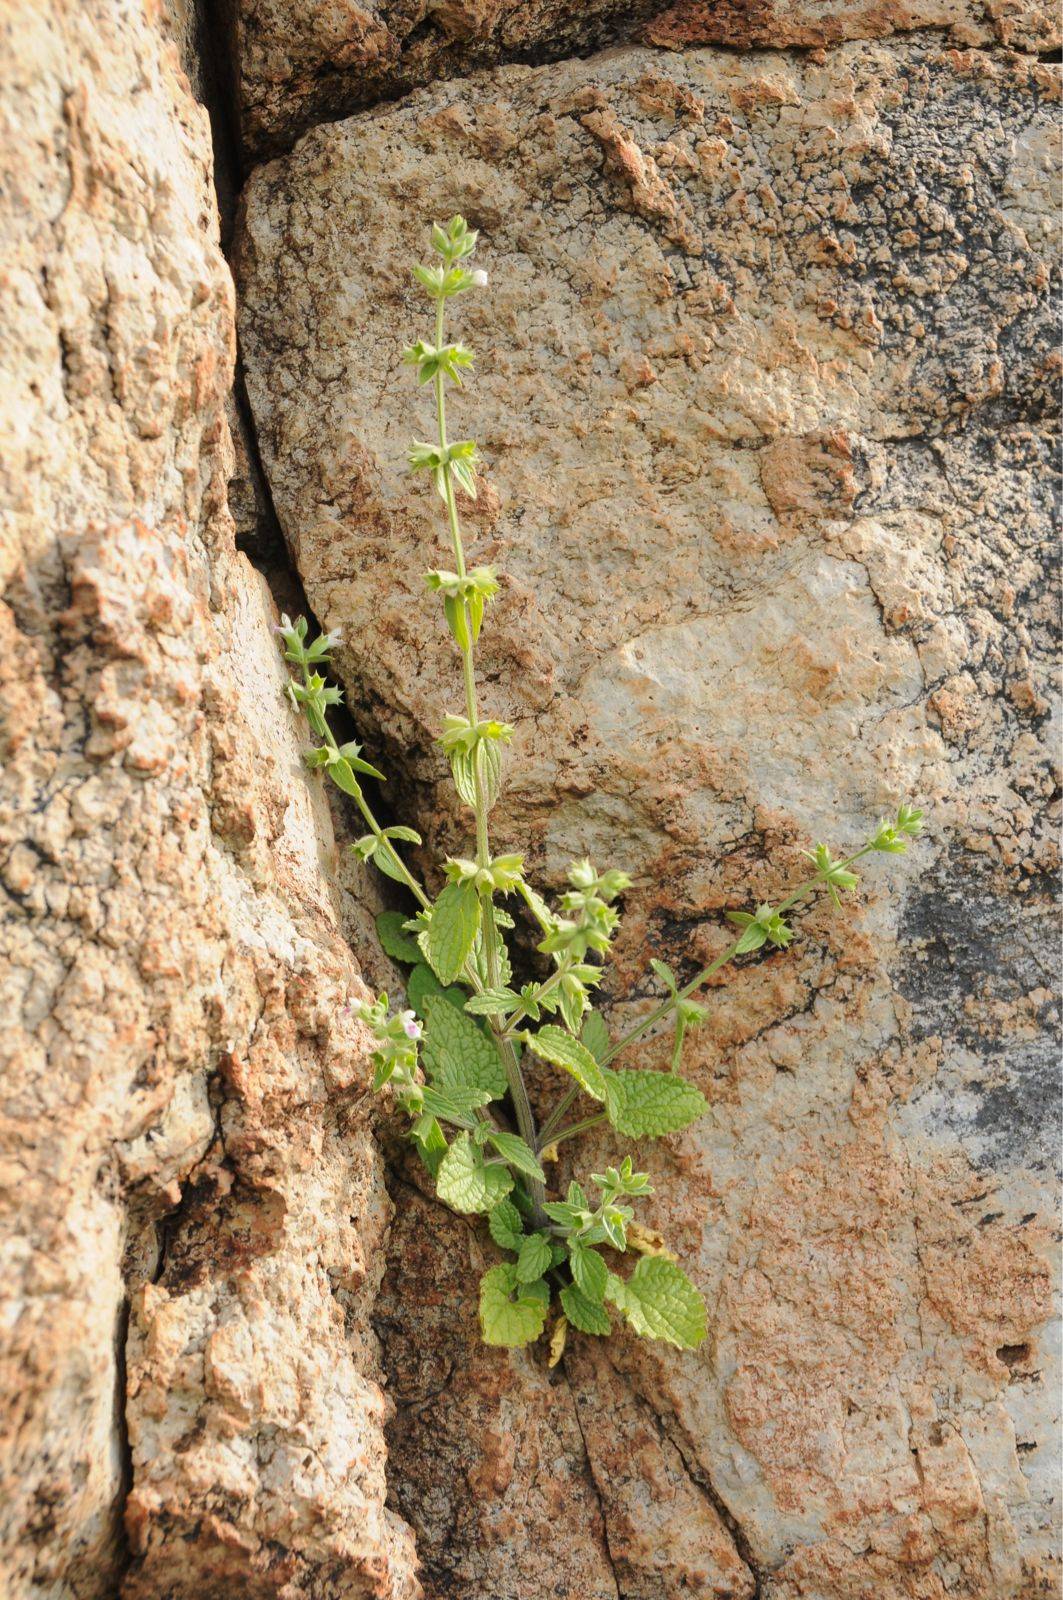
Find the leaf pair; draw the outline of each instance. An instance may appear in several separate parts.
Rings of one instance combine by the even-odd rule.
[[[607,1118],[618,1131],[631,1137],[658,1136],[681,1130],[702,1115],[708,1107],[704,1097],[695,1086],[674,1074],[651,1071],[615,1071],[601,1066],[586,1045],[555,1025],[548,1025],[525,1037],[533,1052],[567,1072],[585,1093],[604,1105]]]

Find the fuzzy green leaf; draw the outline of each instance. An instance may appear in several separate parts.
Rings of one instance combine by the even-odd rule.
[[[614,1303],[636,1333],[642,1336],[666,1341],[682,1349],[695,1349],[706,1335],[707,1316],[705,1304],[696,1288],[678,1266],[663,1257],[643,1256],[632,1274],[626,1281],[610,1273],[606,1297]]]
[[[631,1137],[660,1136],[684,1128],[703,1114],[708,1107],[705,1098],[694,1085],[672,1073],[627,1070],[607,1073],[607,1118],[618,1131]]]
[[[471,1015],[481,1016],[490,1015],[503,1015],[519,1006],[519,996],[509,987],[498,989],[488,989],[481,993],[473,996],[465,1002],[465,1010]]]
[[[589,1248],[576,1237],[569,1241],[570,1265],[573,1277],[582,1294],[591,1302],[600,1304],[604,1298],[609,1274],[605,1261],[595,1250]]]
[[[479,1305],[481,1329],[485,1344],[512,1347],[523,1346],[539,1337],[545,1324],[550,1298],[548,1286],[541,1279],[527,1284],[519,1284],[514,1264],[506,1263],[490,1269],[481,1279]]]
[[[607,1027],[599,1012],[591,1009],[584,1020],[580,1036],[583,1043],[600,1064],[610,1048],[611,1042]]]
[[[576,1285],[572,1283],[561,1290],[560,1297],[562,1308],[572,1326],[585,1333],[600,1336],[608,1335],[611,1331],[611,1323],[607,1312],[602,1304],[591,1299]]]
[[[422,1019],[426,1019],[428,1002],[434,997],[444,996],[455,1009],[463,1012],[467,997],[464,991],[456,986],[443,987],[429,966],[422,960],[411,972],[406,982],[406,994],[410,1005]]]
[[[493,1241],[501,1248],[519,1252],[524,1237],[522,1219],[515,1205],[509,1199],[504,1199],[492,1209],[488,1216],[488,1225]]]
[[[490,1102],[491,1096],[487,1090],[449,1084],[444,1091],[429,1085],[425,1085],[421,1092],[421,1101],[424,1112],[460,1127],[472,1128],[474,1120],[473,1112]]]
[[[455,1086],[486,1090],[495,1100],[505,1094],[507,1086],[505,1070],[493,1040],[471,1019],[453,1005],[446,993],[430,997],[426,1003],[426,1025],[422,1040],[422,1060],[426,1073],[443,1089]]]
[[[434,904],[425,939],[425,953],[434,971],[444,985],[451,983],[458,977],[474,945],[480,922],[480,902],[474,883],[469,881],[446,884]]]
[[[540,1232],[529,1235],[521,1243],[516,1267],[517,1279],[523,1284],[532,1282],[542,1277],[551,1265],[552,1255],[550,1240],[545,1234]]]
[[[435,1179],[442,1161],[448,1150],[446,1139],[434,1118],[428,1118],[420,1129],[415,1128],[413,1132],[413,1140],[424,1163],[431,1176]]]
[[[546,1025],[529,1038],[530,1047],[539,1056],[569,1073],[586,1093],[599,1101],[606,1101],[609,1090],[608,1080],[589,1049],[562,1029],[554,1025]]]
[[[399,961],[416,965],[421,963],[421,953],[415,938],[404,930],[405,914],[397,911],[384,911],[376,917],[376,930],[381,945],[387,955]]]
[[[483,1153],[473,1142],[467,1133],[463,1133],[454,1140],[440,1165],[436,1179],[438,1196],[456,1211],[467,1214],[489,1212],[509,1193],[513,1185],[513,1179],[507,1168],[500,1164],[485,1165]]]
[[[519,1171],[531,1177],[545,1181],[545,1174],[536,1156],[526,1142],[519,1135],[503,1130],[492,1130],[486,1134],[486,1139],[505,1160]]]

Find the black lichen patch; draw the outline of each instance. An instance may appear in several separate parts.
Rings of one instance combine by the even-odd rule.
[[[1018,895],[978,859],[958,852],[945,856],[907,903],[901,934],[911,955],[899,987],[913,1009],[912,1031],[917,1041],[940,1036],[944,1053],[938,1075],[921,1097],[921,1108],[936,1130],[961,1137],[973,1160],[996,1167],[1026,1166],[1047,1171],[1058,1161],[1061,1133],[1058,900],[1050,884]]]

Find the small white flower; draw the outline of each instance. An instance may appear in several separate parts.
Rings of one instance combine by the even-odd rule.
[[[403,1030],[409,1039],[416,1040],[421,1037],[421,1027],[412,1010],[405,1010],[399,1015]]]
[[[488,283],[488,275],[486,271],[482,269],[475,269],[472,274],[472,281],[478,287],[486,287]]]
[[[338,627],[329,632],[325,637],[325,647],[328,651],[343,643],[343,632],[342,628]]]
[[[293,626],[291,620],[287,614],[283,613],[279,624],[274,624],[274,631],[282,635],[292,630]]]

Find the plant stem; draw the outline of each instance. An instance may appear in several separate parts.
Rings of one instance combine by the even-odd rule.
[[[667,1014],[682,999],[688,998],[722,967],[736,957],[741,940],[741,936],[724,952],[704,968],[686,985],[659,1005],[610,1048],[600,1063],[604,1067],[630,1044],[643,1035]],[[817,873],[780,902],[776,909],[781,913],[788,909],[826,881],[824,873]],[[870,851],[871,846],[867,844],[835,867],[847,868]]]
[[[552,1135],[548,1143],[556,1145],[606,1121],[606,1112],[600,1112],[571,1125]]]
[[[556,988],[565,973],[567,963],[559,967],[546,979],[538,986],[534,998],[536,1002]],[[502,1029],[504,1036],[510,1036],[518,1023],[529,1014],[526,1004],[522,1004],[505,1019]]]
[[[629,1045],[648,1031],[667,1015],[679,1001],[689,997],[719,970],[737,956],[740,938],[698,973],[688,984],[661,1003],[609,1049],[599,1065],[606,1066]],[[549,1116],[540,1133],[540,1148],[559,1141],[556,1130],[565,1114],[580,1092],[578,1086],[569,1089]],[[817,873],[780,902],[777,908],[780,914],[791,907],[826,881],[824,873]],[[870,852],[871,844],[866,844],[836,866],[847,868]],[[581,1132],[583,1125],[579,1124],[574,1127]],[[573,1130],[565,1130],[565,1138]],[[676,1064],[673,1056],[673,1071]]]
[[[501,1056],[520,1134],[533,1151],[538,1150],[538,1137],[532,1110],[512,1039],[504,1037],[497,1018],[487,1019]],[[499,988],[499,960],[491,891],[481,891],[481,927],[489,988]],[[466,646],[461,648],[466,714],[473,727],[479,722],[476,688],[472,620],[468,603],[464,600]],[[490,861],[487,806],[479,760],[473,756],[477,866],[485,868]],[[460,578],[466,575],[465,557],[450,462],[445,462],[442,470],[449,529],[457,574]],[[446,419],[444,374],[440,370],[434,378],[439,447],[444,456],[448,446]],[[543,1220],[542,1206],[546,1188],[540,1180],[527,1178],[528,1189],[539,1221]],[[435,344],[437,350],[443,347],[445,300],[441,294],[436,303]]]

